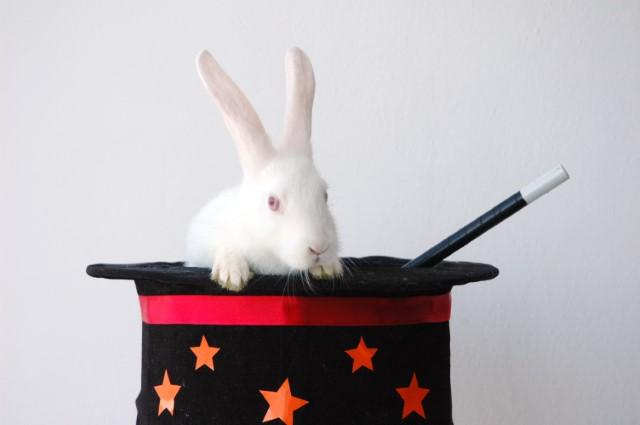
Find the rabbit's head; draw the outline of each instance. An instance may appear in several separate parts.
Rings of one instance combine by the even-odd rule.
[[[225,73],[209,52],[204,51],[198,56],[197,63],[200,76],[222,113],[226,126],[236,145],[244,177],[242,188],[242,202],[248,222],[246,226],[255,240],[249,242],[258,248],[267,247],[269,252],[265,257],[274,257],[291,269],[301,270],[338,261],[338,243],[334,221],[327,205],[327,185],[318,173],[312,159],[311,132],[312,109],[315,87],[314,73],[308,57],[299,48],[291,48],[285,57],[287,100],[283,142],[276,148],[272,144],[257,114],[243,93]]]

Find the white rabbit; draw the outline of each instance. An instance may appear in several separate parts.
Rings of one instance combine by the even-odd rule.
[[[241,185],[224,191],[204,206],[191,223],[187,239],[187,266],[212,267],[211,278],[227,289],[238,291],[244,287],[254,272],[262,274],[286,274],[296,271],[309,271],[314,278],[334,278],[342,275],[343,269],[338,253],[338,241],[334,221],[327,205],[327,185],[318,173],[313,162],[310,135],[315,83],[312,65],[303,51],[298,48],[290,48],[285,57],[287,95],[283,144],[276,149],[271,143],[257,114],[243,93],[226,74],[208,51],[204,51],[197,57],[197,66],[201,78],[223,115],[226,126],[236,145],[244,177]]]

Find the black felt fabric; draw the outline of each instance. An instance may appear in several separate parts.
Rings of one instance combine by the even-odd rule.
[[[137,425],[165,424],[182,425],[240,425],[261,423],[269,406],[259,391],[277,391],[287,378],[294,396],[307,400],[308,404],[294,412],[294,425],[326,424],[335,425],[452,424],[450,376],[449,326],[446,322],[396,326],[232,326],[204,325],[150,325],[143,322],[141,390],[136,402],[138,410]],[[337,281],[313,281],[314,291],[310,291],[298,282],[275,276],[256,276],[241,293],[228,292],[210,281],[208,269],[183,267],[182,263],[153,263],[122,265],[97,264],[88,267],[87,272],[94,277],[135,280],[139,295],[287,295],[347,297],[357,296],[392,297],[445,294],[454,286],[494,278],[499,272],[494,266],[474,263],[444,262],[430,269],[399,269],[407,260],[384,257],[368,257],[357,259],[345,259],[352,273]],[[415,372],[420,387],[430,389],[422,403],[427,419],[414,412],[402,419],[404,402],[395,389],[408,386]],[[159,399],[154,387],[162,383],[165,369],[172,383],[182,386],[176,397],[173,416],[166,409],[158,415]],[[373,371],[363,367],[352,374],[353,359],[344,352],[356,347],[362,336],[367,346],[379,349],[373,357]],[[204,335],[210,346],[221,347],[214,359],[215,371],[203,366],[195,371],[195,357],[190,348],[199,345]],[[279,418],[266,423],[278,425],[283,423]]]
[[[367,257],[363,258],[344,258],[344,262],[350,271],[342,279],[323,281],[312,281],[313,291],[303,285],[301,281],[295,277],[269,276],[255,276],[244,290],[239,293],[230,292],[211,282],[209,278],[210,270],[205,268],[186,267],[180,262],[168,263],[164,262],[131,264],[96,264],[88,266],[87,271],[90,276],[112,279],[127,279],[136,280],[138,293],[142,295],[183,294],[270,295],[366,296],[398,297],[416,295],[434,295],[448,292],[452,286],[462,285],[467,283],[492,279],[498,275],[498,269],[488,264],[461,262],[443,262],[432,268],[400,269],[409,260],[387,257]]]
[[[138,425],[164,424],[169,425],[246,425],[261,424],[269,406],[258,390],[276,391],[285,379],[289,379],[292,394],[310,402],[294,412],[294,425],[326,424],[333,425],[452,424],[451,411],[449,332],[448,323],[382,327],[315,327],[191,326],[143,325],[142,386],[136,403],[138,410]],[[414,412],[402,420],[403,402],[395,388],[408,386],[414,372],[421,387],[431,389],[423,402],[426,420]],[[175,409],[173,417],[166,411],[158,417],[158,398],[153,388],[162,382],[165,369],[169,371],[171,382],[183,386],[175,399]],[[362,367],[352,374],[352,359],[344,351],[357,346],[361,335],[368,346],[379,348],[373,358],[374,371]],[[214,358],[215,371],[205,367],[194,370],[195,357],[188,347],[199,345],[203,334],[210,344],[221,348]],[[283,424],[278,419],[268,424]]]

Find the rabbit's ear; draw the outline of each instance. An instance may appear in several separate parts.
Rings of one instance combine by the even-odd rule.
[[[288,49],[285,59],[287,100],[285,116],[283,150],[299,152],[311,156],[312,151],[310,142],[312,121],[312,111],[315,89],[315,82],[313,69],[310,60],[301,49],[295,47]]]
[[[254,178],[265,164],[269,162],[275,153],[268,136],[256,112],[244,94],[223,70],[208,51],[204,50],[197,56],[197,66],[200,77],[222,113],[227,128],[235,142],[245,178]]]

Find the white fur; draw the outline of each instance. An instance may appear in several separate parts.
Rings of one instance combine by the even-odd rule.
[[[295,271],[310,271],[315,278],[333,278],[342,275],[342,267],[338,255],[338,243],[334,221],[326,202],[326,184],[318,174],[311,156],[311,115],[315,86],[312,66],[306,55],[299,48],[291,48],[285,58],[288,91],[284,141],[278,150],[273,147],[257,115],[248,100],[207,51],[200,53],[197,62],[200,76],[222,113],[227,127],[236,144],[244,175],[243,184],[222,192],[203,207],[190,224],[187,239],[187,266],[212,267],[211,278],[228,289],[238,290],[245,286],[253,272],[264,274],[285,274]],[[268,206],[269,195],[280,198],[280,209],[274,213]],[[318,256],[309,249],[323,252]]]

